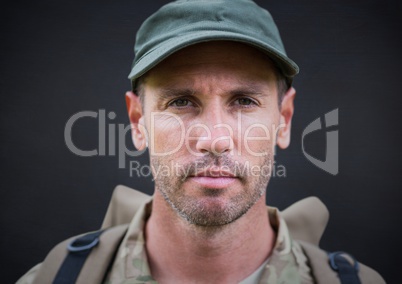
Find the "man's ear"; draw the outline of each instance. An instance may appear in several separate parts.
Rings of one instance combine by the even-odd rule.
[[[291,131],[291,121],[293,116],[294,110],[294,101],[296,94],[296,90],[291,86],[285,94],[283,98],[281,103],[280,116],[280,128],[277,134],[277,144],[282,150],[288,147],[290,143]]]
[[[131,132],[134,145],[139,151],[144,150],[147,146],[147,137],[145,128],[143,122],[142,106],[140,98],[135,94],[131,91],[127,91],[125,95],[128,114],[131,126]]]

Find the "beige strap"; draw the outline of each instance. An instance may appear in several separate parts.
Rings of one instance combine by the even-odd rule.
[[[81,284],[94,283],[102,283],[105,274],[114,257],[116,251],[129,225],[119,225],[121,226],[114,227],[107,230],[100,236],[100,241],[99,245],[93,248],[84,265],[80,273],[76,283]],[[52,283],[56,275],[68,252],[67,249],[67,245],[79,236],[77,236],[62,242],[52,249],[45,259],[37,274],[33,283],[38,284]]]
[[[122,185],[118,185],[114,190],[103,222],[101,227],[102,229],[124,224],[130,223],[133,217],[140,206],[150,200],[151,196],[148,195],[141,192]]]
[[[316,197],[307,197],[293,204],[281,212],[281,217],[285,220],[293,239],[301,240],[318,246],[320,240],[328,222],[329,216],[329,212],[326,206]]]

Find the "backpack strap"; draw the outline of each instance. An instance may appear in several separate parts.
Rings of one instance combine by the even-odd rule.
[[[36,276],[33,283],[38,284],[47,283],[76,283],[80,284],[91,283],[102,283],[104,277],[114,258],[120,244],[129,226],[125,224],[102,231],[92,233],[71,238],[62,242],[52,249],[45,259]],[[84,257],[75,257],[68,248],[72,249],[80,247],[84,240],[88,249],[84,251],[87,255]],[[68,276],[67,277],[65,268],[71,274],[76,274],[76,281]],[[99,245],[95,245],[91,242],[99,242]],[[90,247],[89,243],[92,243],[92,247]],[[66,262],[71,264],[65,265]],[[59,274],[61,272],[61,278]],[[66,282],[67,280],[71,282]]]
[[[75,283],[82,268],[87,258],[91,252],[93,248],[99,244],[99,236],[106,230],[100,230],[95,232],[89,233],[75,239],[67,246],[68,252],[52,284],[64,284]]]
[[[355,283],[374,284],[385,284],[384,279],[374,270],[352,259],[351,263],[348,259],[351,257],[345,257],[342,255],[349,255],[342,252],[338,252],[330,254],[314,245],[301,241],[297,241],[301,246],[305,254],[308,259],[311,270],[316,283],[334,284],[345,283],[351,284]]]

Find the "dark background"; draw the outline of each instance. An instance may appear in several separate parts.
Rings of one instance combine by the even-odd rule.
[[[113,120],[107,119],[107,123],[128,125],[123,93],[131,87],[127,78],[133,56],[132,50],[136,31],[143,20],[167,1],[49,1],[15,1],[2,9],[1,23],[0,70],[1,105],[0,122],[1,144],[0,150],[1,170],[0,215],[1,226],[0,249],[1,283],[12,283],[32,266],[43,260],[47,252],[58,242],[73,235],[96,229],[100,226],[113,188],[119,183],[151,193],[153,188],[150,178],[131,177],[128,169],[119,169],[117,156],[79,157],[69,151],[64,140],[64,127],[70,116],[81,111],[114,111],[118,116]],[[322,199],[331,211],[330,221],[321,243],[322,247],[330,251],[343,250],[350,252],[362,262],[378,270],[389,283],[400,283],[401,223],[400,138],[401,72],[401,4],[397,1],[364,0],[344,1],[283,0],[279,1],[256,1],[271,12],[279,27],[288,53],[302,69],[294,84],[298,92],[292,134],[292,144],[288,150],[278,152],[277,163],[286,167],[287,178],[272,178],[268,190],[268,203],[281,209],[304,197],[314,195]],[[339,107],[339,175],[333,176],[316,167],[305,158],[301,149],[301,133],[310,122]],[[80,148],[89,150],[97,147],[98,139],[97,119],[87,118],[77,122],[73,129],[73,141]],[[318,131],[305,139],[307,151],[314,156],[325,159],[325,131]],[[147,154],[137,159],[142,163],[147,162]],[[126,134],[126,145],[130,145],[130,136]]]

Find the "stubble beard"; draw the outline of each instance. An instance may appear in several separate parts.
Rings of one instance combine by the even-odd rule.
[[[182,165],[184,171],[183,175],[167,176],[163,176],[155,178],[155,187],[161,194],[174,211],[185,220],[193,225],[203,227],[211,227],[223,226],[234,222],[247,213],[252,206],[258,201],[265,192],[265,191],[271,175],[266,175],[252,176],[250,172],[244,172],[240,171],[243,175],[237,175],[243,190],[232,196],[230,193],[231,188],[223,189],[199,188],[194,189],[202,192],[202,198],[192,196],[185,193],[183,186],[189,176],[195,173],[196,169],[207,168],[211,166],[227,167],[233,172],[239,169],[244,169],[245,165],[238,162],[234,162],[228,155],[214,156],[210,155],[189,163]],[[156,157],[151,157],[151,166],[157,168],[171,163],[172,158]],[[270,154],[263,157],[260,166],[267,165],[272,162]],[[231,196],[224,202],[211,202],[205,200],[212,200],[216,199],[226,194]]]

